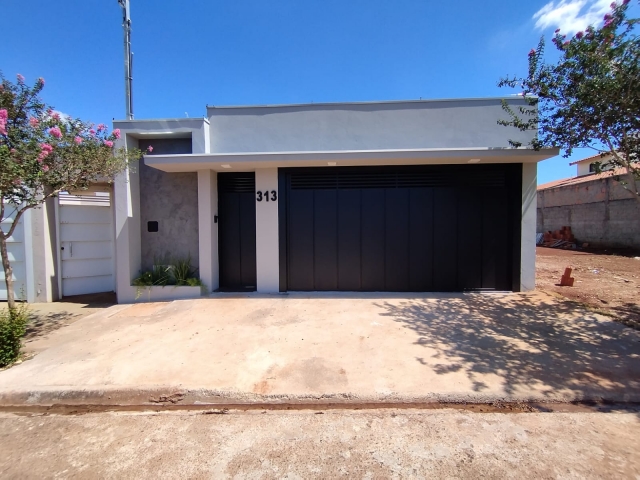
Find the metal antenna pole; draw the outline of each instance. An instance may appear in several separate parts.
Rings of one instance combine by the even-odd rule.
[[[133,113],[132,90],[132,59],[133,61],[131,50],[131,24],[129,0],[118,0],[119,5],[122,7],[123,13],[124,45],[124,58],[125,80],[126,112],[127,119],[132,120],[134,117]]]

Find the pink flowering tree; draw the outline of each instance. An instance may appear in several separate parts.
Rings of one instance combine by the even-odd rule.
[[[604,17],[600,27],[590,26],[583,32],[577,32],[571,39],[557,29],[552,40],[561,57],[553,63],[544,62],[544,36],[540,41],[539,46],[528,53],[529,68],[527,77],[510,77],[501,79],[498,86],[517,89],[525,98],[527,105],[514,109],[506,101],[502,106],[510,118],[497,123],[532,132],[532,141],[526,146],[536,149],[555,146],[561,148],[565,157],[570,156],[574,148],[590,148],[601,154],[601,161],[596,163],[597,172],[611,167],[621,173],[613,177],[640,202],[640,159],[640,38],[637,31],[640,19],[628,18],[629,0],[619,0],[610,4],[610,10]],[[509,142],[516,148],[523,145],[519,142]]]
[[[94,126],[78,119],[64,118],[43,102],[39,96],[45,83],[41,77],[31,86],[27,85],[23,76],[19,74],[15,83],[9,81],[0,73],[0,221],[13,220],[0,225],[0,252],[6,281],[9,309],[15,309],[15,295],[12,278],[12,269],[7,250],[7,244],[24,212],[39,205],[63,191],[75,191],[85,189],[97,181],[109,181],[125,169],[130,161],[140,158],[141,152],[114,148],[114,142],[121,135],[117,129],[109,133],[105,125]]]

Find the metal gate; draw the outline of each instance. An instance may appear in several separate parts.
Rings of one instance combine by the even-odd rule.
[[[247,173],[218,173],[218,206],[219,226],[218,231],[219,247],[220,289],[230,291],[251,291],[256,289],[257,270],[256,265],[256,218],[255,195],[255,172]]]
[[[281,205],[281,218],[286,224],[282,237],[286,278],[282,289],[308,291],[450,291],[477,290],[518,290],[514,272],[519,266],[519,229],[521,166],[511,165],[328,168],[318,169],[291,169],[282,172],[286,195]]]
[[[26,213],[19,221],[11,237],[7,238],[7,248],[13,272],[14,287],[15,297],[22,300],[27,298],[27,280],[26,253],[24,221],[26,217]],[[0,265],[0,301],[7,300],[7,291],[6,287],[4,270]],[[15,213],[1,223],[3,231],[8,231],[12,224]],[[7,208],[11,211],[12,207],[7,204]]]
[[[113,226],[112,222],[113,216],[110,198],[111,193],[109,187],[95,187],[78,195],[63,193],[59,196],[59,238],[62,279],[61,284],[63,296],[115,291]]]

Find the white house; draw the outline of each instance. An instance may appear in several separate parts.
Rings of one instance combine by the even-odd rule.
[[[576,176],[581,177],[587,175],[596,174],[596,163],[600,163],[605,165],[600,166],[602,171],[610,170],[614,167],[606,163],[613,158],[611,154],[603,156],[599,154],[572,162],[569,165],[571,166],[576,165],[577,169]]]
[[[528,141],[527,133],[497,125],[497,120],[505,117],[500,98],[468,99],[225,107],[207,107],[207,118],[114,121],[122,133],[120,145],[154,150],[137,165],[118,178],[115,185],[116,289],[119,303],[133,302],[139,292],[130,282],[144,270],[149,270],[160,255],[190,256],[208,291],[255,291],[267,293],[290,291],[393,291],[404,292],[481,290],[520,291],[535,288],[536,183],[537,162],[558,154],[556,148],[539,151],[509,148],[508,139]],[[167,287],[155,290],[151,299],[195,297],[201,292],[195,287]]]

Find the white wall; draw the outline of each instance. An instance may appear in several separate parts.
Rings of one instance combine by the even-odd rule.
[[[535,281],[536,243],[535,243],[537,219],[537,164],[523,164],[522,183],[522,212],[521,235],[521,291],[529,291],[535,289]]]
[[[582,162],[577,164],[577,176],[582,176],[590,174],[590,168],[591,162]]]
[[[279,252],[278,201],[264,201],[256,202],[256,245],[257,279],[257,291],[261,293],[275,293],[279,291]],[[268,191],[271,199],[271,192],[275,191],[279,196],[278,185],[278,168],[257,169],[255,173],[256,191]]]
[[[217,215],[217,173],[210,170],[198,171],[198,209],[199,231],[199,272],[200,278],[205,285],[208,292],[214,291],[219,288],[218,236],[217,223],[214,222],[214,216]]]
[[[115,211],[116,266],[116,290],[118,303],[130,303],[136,300],[136,288],[131,286],[131,282],[139,273],[141,266],[141,234],[139,172],[135,165],[116,177],[114,189],[113,207]],[[124,133],[117,146],[127,146],[127,148],[137,148],[137,140]]]
[[[27,298],[29,302],[51,302],[60,299],[63,293],[59,289],[59,277],[61,273],[58,268],[58,256],[60,251],[57,240],[59,219],[57,206],[58,198],[50,198],[43,205],[27,211],[28,215],[25,219],[25,231],[30,239],[27,254],[27,261],[31,256],[32,266],[28,270],[28,294]]]
[[[211,135],[211,153],[263,152],[291,152],[314,151],[447,148],[456,149],[467,148],[498,147],[509,148],[509,139],[525,142],[531,141],[532,133],[498,125],[496,120],[509,118],[502,108],[501,98],[485,99],[331,104],[324,104],[253,107],[208,107]],[[524,101],[520,98],[509,98],[511,106],[523,105]]]

